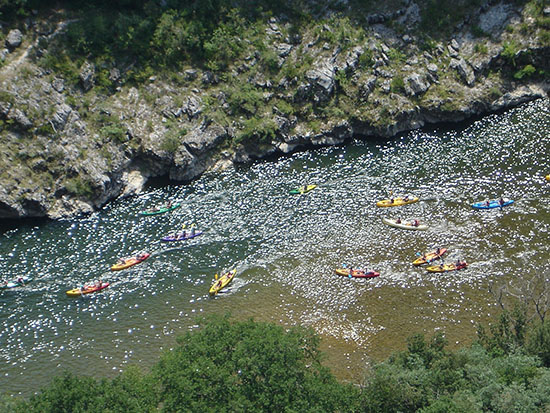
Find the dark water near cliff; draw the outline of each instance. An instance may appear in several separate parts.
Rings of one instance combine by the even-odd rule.
[[[62,222],[23,223],[0,232],[0,275],[8,280],[27,273],[36,279],[25,287],[0,292],[0,391],[30,395],[66,368],[83,375],[112,376],[129,364],[152,365],[162,350],[172,347],[177,335],[195,327],[197,316],[229,312],[236,318],[270,321],[284,325],[309,325],[322,335],[328,364],[341,379],[359,381],[368,361],[379,359],[404,346],[406,337],[415,332],[445,331],[452,346],[468,342],[475,336],[475,322],[485,322],[497,310],[487,288],[489,282],[533,275],[548,263],[550,239],[550,185],[543,176],[550,173],[550,110],[548,101],[538,101],[501,114],[491,115],[462,128],[412,132],[387,142],[356,142],[345,147],[319,149],[274,161],[208,174],[190,184],[152,187],[140,196],[115,202],[91,216]],[[447,261],[465,259],[471,265],[465,270],[438,276],[411,265],[417,251],[425,251],[438,246],[448,247]],[[207,293],[215,273],[235,266],[239,273],[231,287],[212,300]],[[376,269],[382,276],[369,280],[346,279],[332,273],[343,263]],[[113,284],[101,293],[79,298],[67,298],[65,291],[100,277]],[[384,226],[381,217],[418,218],[431,226],[427,231],[410,232]],[[159,238],[194,221],[205,234],[190,241],[166,244]],[[140,265],[118,273],[108,270],[118,258],[139,250],[151,251],[152,257]],[[421,202],[399,208],[376,208],[375,202],[386,197],[390,189],[395,195],[408,193],[420,197]],[[516,200],[515,204],[502,210],[474,211],[470,203],[503,195]],[[169,199],[183,203],[181,208],[157,217],[137,217],[138,212]],[[305,183],[318,183],[318,188],[303,196],[289,196],[289,189]]]

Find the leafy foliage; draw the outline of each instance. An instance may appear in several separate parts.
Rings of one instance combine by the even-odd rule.
[[[229,322],[228,317],[211,320],[196,333],[189,333],[179,340],[179,347],[163,356],[155,369],[155,374],[162,386],[162,397],[166,411],[173,411],[183,407],[191,411],[214,411],[220,408],[229,411],[332,411],[345,406],[341,402],[352,392],[350,387],[339,385],[326,369],[320,365],[319,340],[310,330],[293,329],[286,333],[281,327],[252,321],[237,323]]]

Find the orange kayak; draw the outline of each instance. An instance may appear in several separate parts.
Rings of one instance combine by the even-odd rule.
[[[66,291],[67,296],[78,296],[93,293],[101,290],[106,288],[110,285],[107,281],[98,286],[96,285],[86,286],[86,285],[81,289],[79,288]]]
[[[144,253],[137,256],[129,258],[122,259],[123,262],[118,263],[112,266],[111,269],[113,271],[121,270],[125,269],[142,262],[151,256],[150,255],[149,253]]]

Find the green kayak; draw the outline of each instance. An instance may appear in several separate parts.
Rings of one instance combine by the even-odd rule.
[[[316,185],[312,184],[314,185],[301,186],[301,187],[290,190],[290,194],[303,194],[308,192],[312,190],[318,186]]]
[[[144,211],[140,212],[139,215],[144,216],[148,216],[162,214],[173,210],[181,206],[181,203],[177,203],[170,206],[165,206],[158,208],[157,207]]]

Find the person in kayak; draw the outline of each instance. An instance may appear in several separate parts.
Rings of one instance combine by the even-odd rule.
[[[409,200],[409,196],[407,195],[402,199],[406,202]]]
[[[505,202],[503,198],[501,197],[499,200],[499,205],[502,207],[503,206]]]
[[[416,218],[413,223],[414,226],[417,227],[419,226],[419,222]]]
[[[397,225],[398,224],[401,224],[401,219],[399,216],[396,220]]]
[[[17,279],[17,283],[21,285],[24,285],[24,280],[20,275]]]

